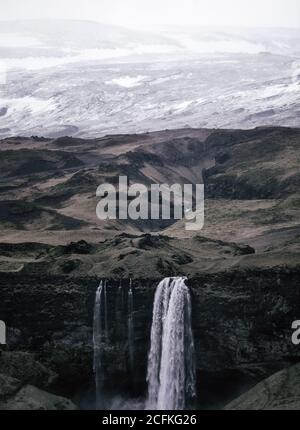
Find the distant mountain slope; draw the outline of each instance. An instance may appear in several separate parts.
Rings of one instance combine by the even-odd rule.
[[[17,21],[1,21],[0,30],[0,35],[5,36],[5,40],[2,40],[1,47],[5,46],[5,41],[9,46],[32,47],[82,49],[107,48],[115,49],[128,47],[132,44],[178,44],[166,36],[132,30],[117,26],[90,21],[62,20],[27,20]]]
[[[140,45],[157,45],[162,44],[184,49],[191,52],[200,53],[253,53],[266,52],[283,55],[299,55],[300,30],[296,29],[270,28],[266,29],[258,28],[253,29],[212,27],[202,27],[198,28],[188,27],[171,27],[150,32],[148,31],[134,30],[115,25],[83,20],[61,20],[25,20],[1,21],[0,34],[2,36],[1,47],[36,47],[85,49],[102,48],[124,48],[133,44]]]
[[[253,53],[266,52],[279,55],[299,55],[300,51],[300,30],[296,28],[295,29],[281,28],[250,28],[228,27],[222,28],[214,27],[200,28],[186,27],[178,28],[166,30],[166,34],[180,42],[182,46],[199,53],[211,53],[215,52],[224,53]]]

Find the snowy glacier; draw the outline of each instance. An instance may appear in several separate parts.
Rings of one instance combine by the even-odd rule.
[[[68,135],[88,138],[107,134],[143,132],[169,128],[194,127],[217,128],[249,128],[266,125],[300,126],[300,37],[297,30],[250,31],[208,30],[197,31],[171,30],[150,34],[84,22],[34,23],[29,21],[0,26],[1,43],[0,48],[0,136],[21,135],[25,136],[38,135],[53,137]]]

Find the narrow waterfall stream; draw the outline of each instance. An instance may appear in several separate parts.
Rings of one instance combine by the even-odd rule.
[[[189,290],[185,283],[185,278],[165,278],[158,286],[155,295],[153,310],[153,316],[151,332],[151,343],[148,361],[147,379],[148,385],[148,397],[146,405],[146,409],[171,410],[179,410],[184,409],[187,405],[187,401],[196,396],[195,387],[195,378],[194,343],[191,325],[191,302]]]
[[[105,341],[108,342],[108,315],[107,298],[107,282],[105,279],[104,286],[104,333]]]
[[[114,342],[116,338],[127,344],[128,352],[128,370],[130,370],[132,384],[134,385],[135,377],[134,370],[134,302],[132,281],[131,278],[127,292],[127,302],[124,290],[120,281],[116,292],[115,309],[108,310],[108,285],[107,281],[101,281],[96,291],[94,309],[93,337],[94,357],[93,364],[96,392],[96,410],[105,407],[107,398],[104,392],[104,381],[105,377],[103,364],[105,356],[105,352],[109,346],[110,342]],[[117,332],[109,333],[109,325],[108,316],[113,314],[115,315]],[[127,329],[123,319],[127,318]]]
[[[115,312],[116,324],[117,336],[118,340],[122,339],[124,336],[124,289],[122,285],[122,282],[120,281],[116,294],[116,301]]]
[[[133,313],[133,294],[132,285],[132,281],[130,278],[130,283],[128,293],[128,346],[130,371],[131,371],[132,375],[134,371],[134,334]]]
[[[93,367],[94,371],[95,378],[96,394],[96,409],[100,409],[102,404],[102,389],[103,377],[102,366],[101,347],[103,334],[102,323],[102,305],[103,281],[101,281],[97,290],[96,295],[94,309],[93,339],[94,355]]]
[[[96,291],[94,310],[93,337],[94,358],[93,363],[93,368],[95,377],[96,399],[96,409],[101,409],[104,403],[103,390],[104,373],[103,371],[102,354],[103,344],[108,342],[108,317],[107,294],[107,280],[100,282],[98,289]]]

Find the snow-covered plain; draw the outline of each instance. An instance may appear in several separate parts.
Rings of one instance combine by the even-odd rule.
[[[139,132],[170,128],[189,127],[226,128],[249,128],[264,125],[300,126],[300,38],[298,30],[240,31],[205,30],[200,31],[168,30],[154,35],[84,22],[52,22],[42,23],[28,21],[0,25],[0,75],[0,136],[21,135],[25,136],[38,135],[55,137],[65,135],[92,137],[106,134]]]

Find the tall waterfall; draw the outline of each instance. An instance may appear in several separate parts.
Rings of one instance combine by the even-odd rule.
[[[107,343],[108,339],[108,318],[107,309],[108,311],[107,302],[107,282],[105,279],[104,286],[104,332],[105,340]]]
[[[152,325],[151,332],[151,343],[148,361],[147,379],[148,385],[148,399],[146,405],[147,409],[170,410],[181,410],[185,408],[188,399],[195,397],[195,380],[194,343],[191,325],[191,300],[189,290],[185,283],[185,278],[165,278],[158,286],[155,294]]]
[[[103,398],[102,393],[104,374],[103,369],[102,356],[102,352],[103,344],[108,341],[108,325],[107,312],[108,308],[107,303],[107,281],[101,281],[97,290],[96,291],[94,310],[93,337],[94,354],[93,367],[95,376],[96,396],[96,409],[100,409],[103,405]]]
[[[130,278],[130,283],[128,293],[128,341],[129,359],[130,369],[132,373],[134,369],[134,336],[133,315],[133,294],[132,285],[132,281]]]
[[[122,282],[120,281],[116,294],[115,316],[116,322],[116,326],[118,339],[122,339],[124,335],[124,327],[123,314],[124,294],[122,284]]]
[[[102,372],[101,347],[103,333],[102,328],[102,302],[103,282],[101,281],[97,290],[96,295],[94,309],[93,339],[94,353],[94,358],[93,367],[95,376],[96,396],[96,409],[100,408],[102,401],[101,397],[103,376]]]

